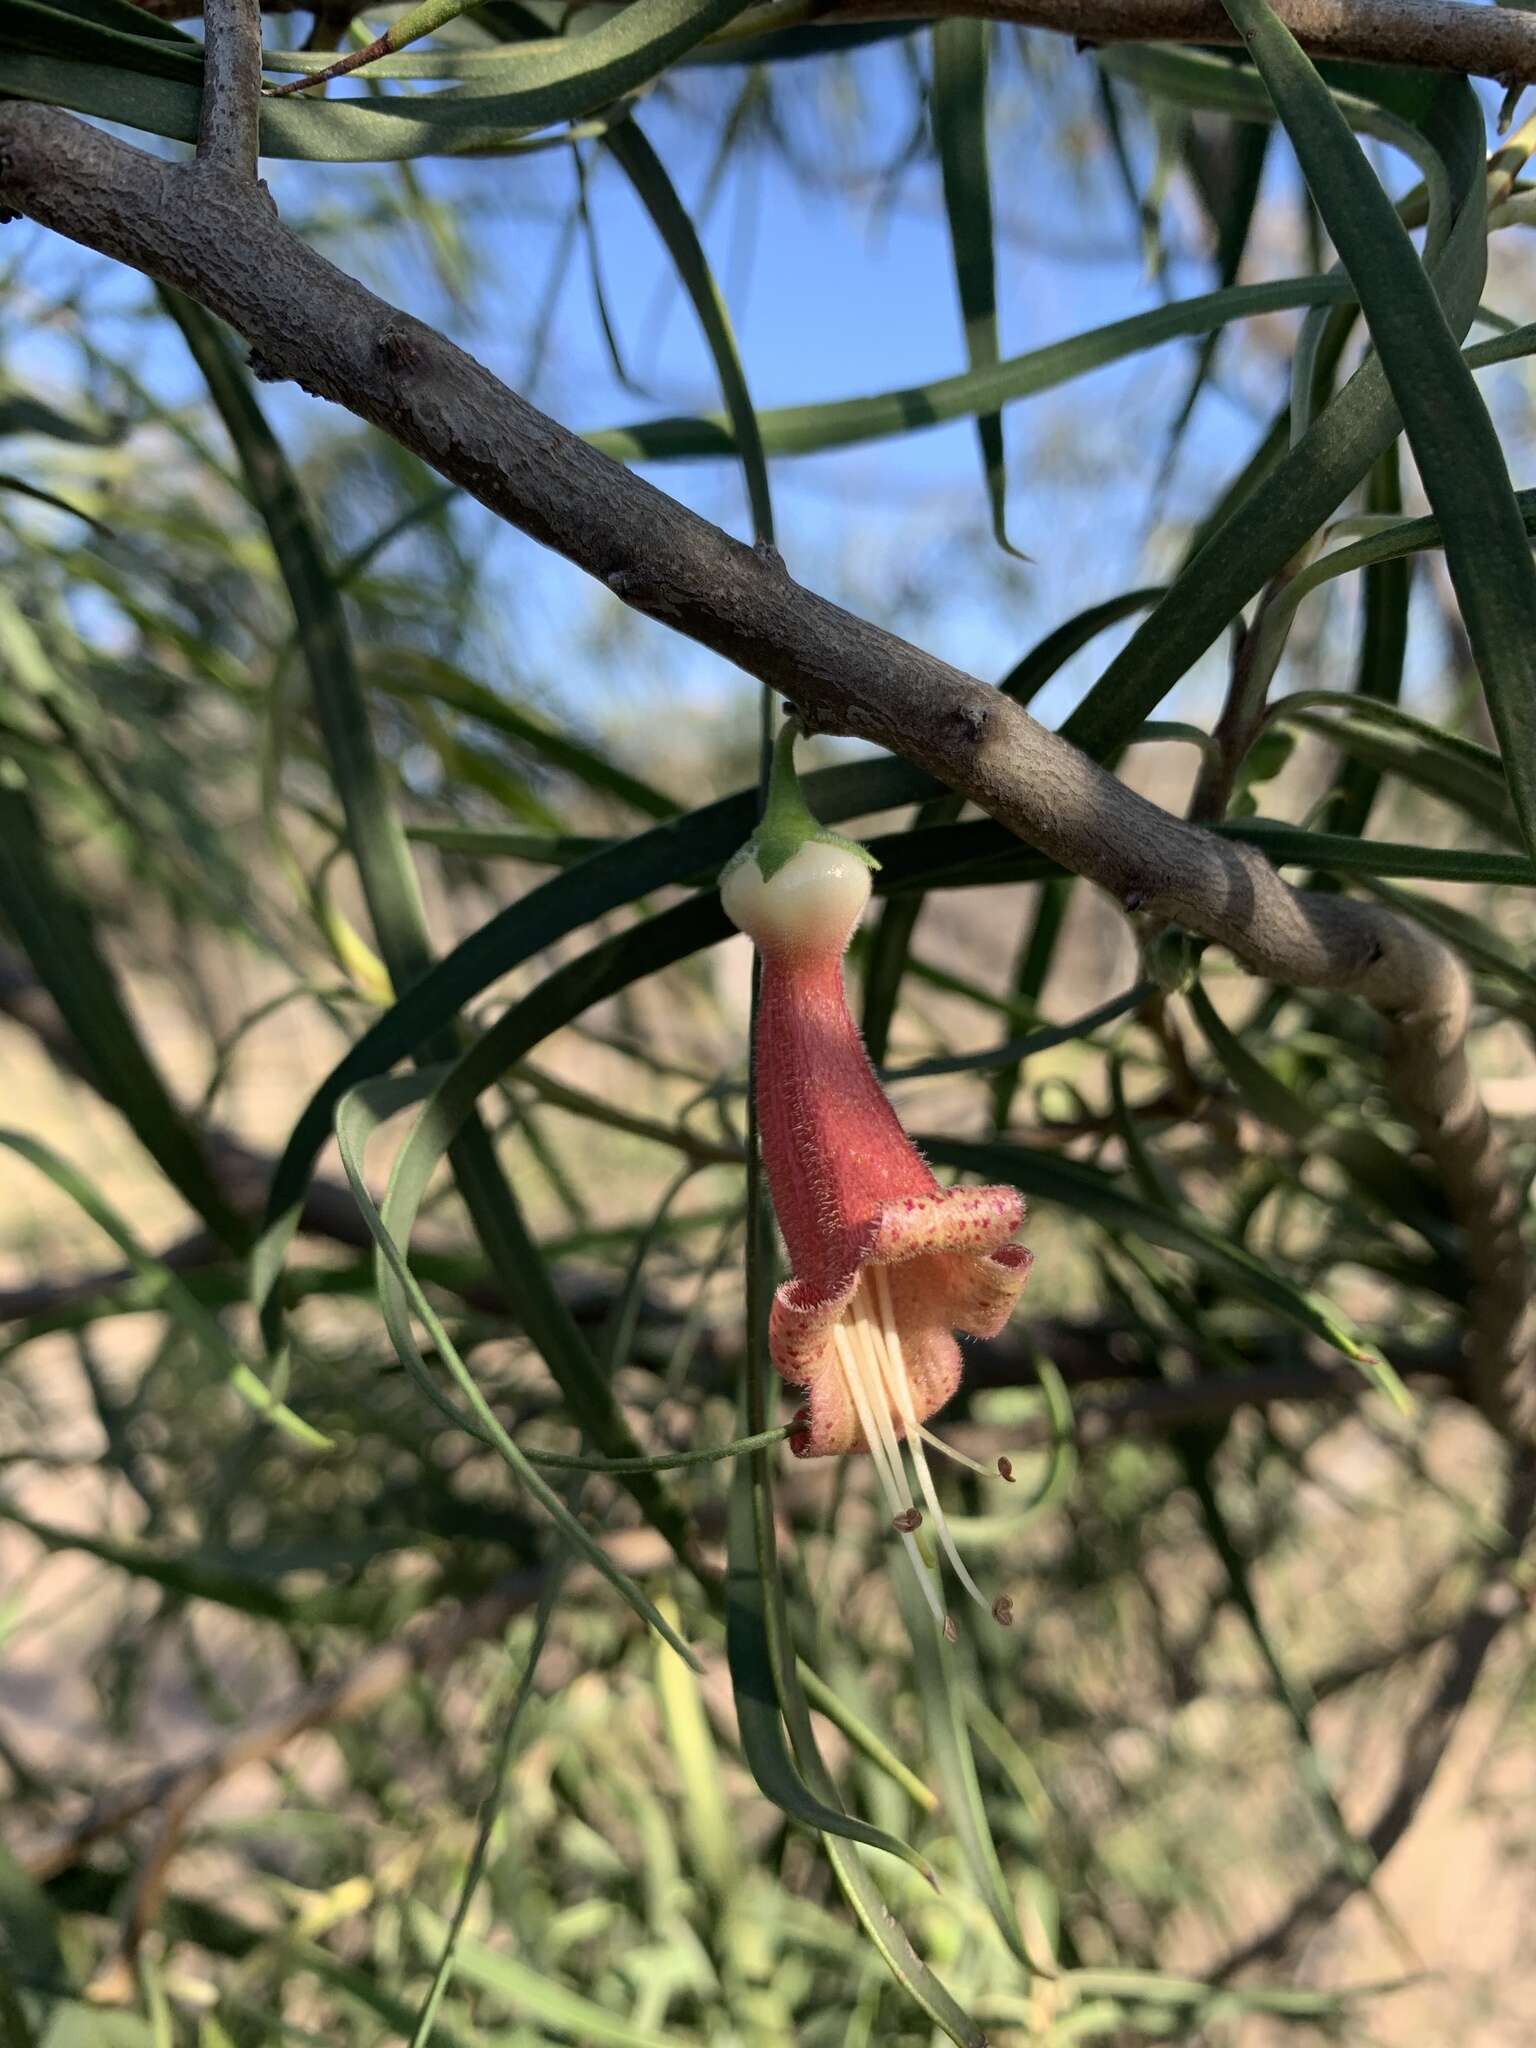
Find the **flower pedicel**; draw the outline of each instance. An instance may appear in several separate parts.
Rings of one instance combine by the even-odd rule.
[[[870,895],[872,858],[862,846],[820,826],[803,799],[793,766],[794,727],[786,724],[777,742],[765,818],[720,878],[723,908],[759,949],[762,969],[756,1040],[756,1091],[762,1158],[793,1275],[774,1297],[769,1344],[778,1372],[807,1395],[790,1446],[801,1458],[869,1451],[889,1509],[937,1620],[952,1632],[917,1544],[924,1511],[915,1501],[901,1450],[905,1443],[924,1505],[955,1574],[971,1596],[987,1607],[948,1530],[926,1453],[929,1447],[985,1472],[924,1427],[959,1386],[962,1359],[954,1331],[992,1337],[1004,1326],[1030,1270],[1033,1254],[1011,1240],[1025,1218],[1025,1201],[1009,1186],[943,1189],[906,1135],[876,1077],[845,1000],[842,957]],[[1011,1602],[1004,1595],[990,1605],[999,1622],[1012,1622]]]

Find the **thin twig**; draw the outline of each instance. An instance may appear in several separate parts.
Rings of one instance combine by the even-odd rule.
[[[1425,930],[1373,904],[1291,889],[1258,851],[1167,815],[996,691],[795,583],[775,551],[744,546],[533,408],[437,331],[390,306],[283,228],[261,193],[224,195],[217,233],[210,232],[205,193],[160,161],[50,106],[0,105],[0,203],[191,295],[246,337],[260,377],[292,380],[376,426],[507,520],[585,569],[630,606],[711,648],[793,702],[808,728],[872,741],[917,762],[1049,856],[1151,917],[1223,944],[1256,973],[1283,983],[1348,992],[1374,1005],[1391,1023],[1387,1057],[1393,1089],[1443,1179],[1474,1279],[1467,1329],[1477,1400],[1497,1426],[1528,1434],[1536,1424],[1536,1325],[1514,1186],[1466,1061],[1470,985],[1453,953]]]
[[[259,0],[205,0],[203,86],[196,151],[199,164],[218,167],[254,185],[257,173],[261,84],[261,24]]]

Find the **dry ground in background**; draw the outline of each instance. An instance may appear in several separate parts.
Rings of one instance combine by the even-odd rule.
[[[1422,1980],[1378,2008],[1369,2033],[1383,2048],[1455,2041],[1462,2048],[1526,2048],[1536,1996],[1536,1748],[1508,1713],[1530,1646],[1510,1639],[1492,1661],[1424,1808],[1379,1877],[1379,1896],[1409,1935]],[[76,1553],[45,1556],[28,1536],[0,1525],[0,1737],[39,1774],[110,1785],[195,1750],[215,1728],[202,1693],[176,1658],[156,1651],[146,1709],[130,1729],[111,1732],[103,1705],[104,1649],[133,1593],[114,1571]],[[1261,1596],[1305,1674],[1358,1650],[1361,1618],[1375,1616],[1379,1641],[1409,1629],[1442,1533],[1390,1507],[1389,1462],[1370,1428],[1353,1424],[1332,1435],[1302,1488],[1303,1541],[1260,1575]],[[5,1118],[81,1164],[151,1246],[171,1242],[188,1222],[175,1197],[144,1165],[126,1128],[83,1086],[57,1073],[24,1029],[0,1021]],[[1246,1796],[1256,1838],[1270,1831],[1266,1810],[1294,1802],[1294,1757],[1234,1652],[1244,1684],[1176,1710],[1121,1690],[1125,1774],[1134,1782],[1170,1742],[1227,1759],[1251,1751]],[[219,1103],[219,1116],[244,1142],[270,1155],[340,1047],[337,1035],[293,1005],[250,1034]],[[1391,1771],[1394,1743],[1434,1667],[1421,1663],[1390,1678],[1386,1694],[1325,1701],[1316,1726],[1351,1822],[1368,1820]],[[91,1227],[31,1170],[8,1162],[0,1179],[0,1286],[115,1263]],[[99,1432],[69,1339],[50,1338],[5,1368],[27,1400],[0,1420],[0,1457],[31,1450],[90,1461]],[[745,946],[723,948],[705,982],[641,989],[648,1028],[687,1061],[739,1056],[746,981]],[[1196,1973],[1276,1917],[1292,1897],[1294,1870],[1258,1854],[1224,1872],[1225,1926],[1189,1918],[1162,1967]],[[1004,971],[994,934],[1016,928],[1020,892],[984,891],[936,899],[921,927],[919,949],[937,962],[997,985]],[[1079,894],[1073,938],[1047,996],[1053,1017],[1091,1008],[1135,977],[1135,959],[1123,919]],[[42,1467],[9,1472],[6,1491],[26,1511],[50,1523],[133,1535],[137,1501],[87,1471]],[[1406,1961],[1368,1900],[1357,1898],[1306,1952],[1299,1981],[1340,1985],[1402,1976]],[[647,1113],[675,1112],[688,1090],[649,1078],[622,1056],[568,1032],[540,1054],[548,1070]],[[129,975],[135,1007],[178,1093],[193,1100],[207,1080],[206,1039],[164,980],[140,970]],[[661,1182],[654,1146],[604,1135],[604,1172],[587,1177],[595,1225],[641,1215]],[[1429,1469],[1470,1498],[1491,1501],[1496,1467],[1485,1431],[1468,1413],[1446,1409],[1425,1442]],[[203,1609],[196,1620],[199,1645],[233,1697],[250,1709],[272,1696],[249,1626],[221,1610]],[[1069,1219],[1042,1215],[1028,1233],[1041,1257],[1031,1298],[1037,1309],[1084,1307]],[[278,987],[253,955],[231,947],[201,968],[224,1031]],[[924,1053],[923,1017],[964,1045],[982,1042],[995,1027],[974,1009],[920,989],[902,1028],[902,1050]],[[914,1125],[956,1129],[976,1119],[972,1091],[963,1082],[906,1088],[900,1103]],[[127,1381],[146,1354],[148,1322],[129,1317],[98,1332],[94,1352],[107,1377]],[[330,1737],[305,1736],[284,1759],[318,1797],[342,1782]],[[209,1812],[249,1811],[280,1795],[274,1771],[261,1765],[224,1784]],[[1532,1073],[1512,1048],[1506,1072],[1490,1077],[1508,1109],[1530,1107]],[[491,906],[461,897],[434,905],[439,930],[471,923]],[[542,1226],[561,1223],[549,1185],[526,1171],[530,1205]],[[1243,2048],[1266,2048],[1287,2032],[1254,2019],[1241,2036]],[[1176,1616],[1182,1585],[1178,1559],[1162,1559],[1168,1607]],[[1074,1068],[1070,1047],[1031,1068],[1031,1081]],[[1164,802],[1180,798],[1160,765],[1142,774]],[[549,1110],[548,1131],[569,1144],[580,1128]],[[705,1176],[695,1196],[708,1206],[729,1186]],[[1191,1854],[1209,1853],[1192,1811]],[[1361,1519],[1340,1503],[1349,1496],[1368,1506]]]

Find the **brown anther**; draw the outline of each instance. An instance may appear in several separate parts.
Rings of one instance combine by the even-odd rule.
[[[1016,1483],[1012,1462],[1006,1455],[1000,1455],[997,1460],[997,1469],[1000,1476],[1009,1483]]]
[[[946,1614],[944,1617],[942,1626],[945,1639],[952,1644],[958,1640],[958,1630],[952,1617]]]
[[[993,1601],[992,1610],[993,1617],[1002,1627],[1012,1627],[1014,1620],[1014,1609],[1012,1597],[1002,1593]]]
[[[892,1526],[898,1533],[909,1534],[915,1531],[921,1526],[923,1518],[920,1510],[913,1506],[893,1517]]]

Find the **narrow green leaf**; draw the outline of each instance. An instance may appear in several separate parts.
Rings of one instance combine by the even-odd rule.
[[[606,131],[602,143],[624,170],[662,238],[695,311],[715,365],[732,434],[745,475],[755,542],[771,547],[774,537],[772,506],[764,445],[726,308],[693,224],[659,158],[632,116]]]
[[[21,1157],[47,1178],[117,1245],[140,1283],[135,1299],[139,1307],[161,1307],[185,1328],[214,1367],[252,1408],[307,1448],[329,1449],[329,1440],[292,1412],[236,1354],[219,1324],[170,1268],[147,1251],[124,1220],[71,1165],[47,1145],[22,1133],[0,1129],[0,1145]]]
[[[552,1453],[542,1450],[529,1450],[527,1454],[531,1462],[546,1468],[610,1474],[631,1471],[648,1471],[680,1469],[724,1461],[783,1442],[794,1432],[794,1424],[783,1424],[746,1437],[737,1438],[720,1445],[692,1449],[688,1451],[618,1460]]]
[[[903,979],[910,962],[911,944],[924,899],[923,892],[914,891],[886,903],[874,927],[864,957],[862,1029],[871,1058],[877,1066],[883,1063]],[[1157,599],[1158,588],[1133,590],[1089,607],[1063,622],[1026,654],[1001,680],[998,689],[1026,707],[1059,669],[1099,633]],[[916,823],[920,829],[958,821],[964,801],[948,792],[931,800],[920,809]]]
[[[1141,1201],[1151,1210],[1177,1217],[1186,1210],[1184,1199],[1175,1168],[1158,1157],[1137,1112],[1133,1109],[1126,1094],[1124,1082],[1125,1057],[1118,1042],[1111,1050],[1108,1062],[1113,1123]]]
[[[986,127],[989,22],[955,17],[936,22],[932,31],[933,59],[932,121],[939,154],[948,227],[969,362],[972,370],[989,371],[1000,361],[991,190]],[[1008,553],[1017,554],[1006,534],[1006,459],[1002,413],[990,410],[975,417],[995,539]]]
[[[1240,1248],[1189,1210],[1170,1211],[1127,1192],[1121,1179],[1089,1164],[1053,1156],[1004,1141],[973,1141],[927,1136],[919,1141],[932,1162],[1016,1186],[1028,1196],[1058,1204],[1107,1228],[1190,1256],[1204,1271],[1239,1295],[1268,1308],[1284,1320],[1325,1340],[1383,1385],[1390,1379],[1388,1369],[1335,1305],[1292,1284],[1275,1272],[1269,1263]]]
[[[1301,1145],[1312,1135],[1320,1118],[1320,1112],[1309,1106],[1232,1032],[1213,1005],[1202,983],[1197,980],[1188,992],[1188,1000],[1197,1023],[1240,1096],[1259,1117]]]
[[[1036,645],[1002,679],[998,688],[1026,708],[1058,671],[1099,633],[1157,602],[1163,593],[1162,585],[1136,588],[1088,607],[1062,623]]]
[[[267,530],[293,610],[312,695],[374,926],[398,987],[419,978],[430,962],[419,884],[368,725],[367,707],[338,590],[297,482],[225,334],[211,316],[180,293],[158,286],[162,303],[181,330],[236,449],[248,493]]]
[[[6,381],[0,381],[0,439],[12,435],[34,434],[69,444],[88,447],[114,446],[123,439],[127,428],[120,422],[95,421],[66,414],[28,393],[16,390]]]
[[[546,718],[489,689],[449,661],[422,649],[366,649],[362,663],[370,680],[389,693],[406,700],[425,698],[451,707],[526,749],[600,794],[614,796],[649,819],[676,817],[682,807],[647,782],[620,768]]]
[[[507,1776],[515,1751],[518,1726],[532,1692],[534,1679],[564,1582],[568,1554],[564,1550],[550,1562],[534,1620],[534,1628],[517,1687],[507,1707],[493,1757],[490,1787],[482,1802],[476,1834],[452,1917],[443,1934],[438,1961],[409,2039],[408,2048],[429,2048],[434,2022],[457,1966],[465,1922],[480,1883],[495,1827],[503,1809]]]
[[[465,1935],[459,1942],[456,1971],[462,1980],[532,2019],[543,2030],[551,2030],[573,2041],[605,2048],[695,2048],[689,2037],[674,2033],[661,2034],[635,2025],[511,1955]],[[423,1902],[417,1901],[409,1908],[409,1917],[423,1938],[435,1944],[444,1938],[446,1923]]]
[[[1431,505],[1442,522],[1447,565],[1501,744],[1505,770],[1528,850],[1536,853],[1536,568],[1494,425],[1457,345],[1465,320],[1448,323],[1446,310],[1385,192],[1312,64],[1265,0],[1223,0],[1277,106],[1325,224],[1357,291]],[[1483,212],[1481,183],[1465,206],[1474,219]]]
[[[1162,306],[998,362],[995,366],[857,398],[759,411],[756,421],[768,455],[804,454],[903,435],[952,420],[983,415],[1169,341],[1207,333],[1242,318],[1307,306],[1353,302],[1352,288],[1345,278],[1306,277],[1237,287]],[[624,462],[730,457],[737,452],[728,418],[719,415],[667,418],[587,432],[590,444]]]
[[[496,53],[501,62],[455,93],[416,93],[358,98],[263,100],[260,145],[264,156],[328,162],[385,162],[432,154],[458,155],[501,150],[531,132],[595,113],[635,92],[744,10],[751,0],[637,0],[586,32],[569,38],[553,37]],[[131,34],[89,20],[76,10],[35,0],[7,0],[0,27],[7,93],[59,105],[181,141],[195,141],[201,100],[201,49],[196,40],[178,32],[173,40],[141,27]],[[428,61],[402,57],[397,66]]]
[[[1248,819],[1224,827],[1224,834],[1258,847],[1278,867],[1314,864],[1338,873],[1378,874],[1469,883],[1536,885],[1536,867],[1523,855],[1432,848],[1402,843],[1365,840],[1329,833],[1315,832],[1276,821]]]
[[[208,1168],[193,1127],[173,1100],[127,1006],[113,970],[97,942],[90,915],[59,874],[26,791],[0,773],[0,908],[83,1055],[91,1082],[123,1116],[139,1142],[205,1225],[227,1244],[237,1248],[249,1240],[250,1230],[229,1204]]]
[[[1368,566],[1363,577],[1361,641],[1353,694],[1362,700],[1396,705],[1401,692],[1407,643],[1412,564],[1407,559]],[[1369,764],[1351,758],[1343,763],[1321,821],[1344,835],[1365,833],[1379,785],[1379,772]],[[1370,473],[1366,503],[1369,514],[1396,517],[1402,513],[1401,464],[1396,443],[1378,461]],[[1335,887],[1329,876],[1309,877],[1309,887]]]
[[[615,843],[613,839],[564,833],[528,832],[467,826],[422,824],[406,826],[407,838],[413,844],[425,845],[465,859],[505,859],[566,869]]]
[[[807,1702],[837,1727],[870,1763],[887,1776],[924,1812],[933,1813],[940,1803],[936,1794],[897,1756],[891,1746],[870,1724],[854,1711],[848,1700],[814,1671],[802,1658],[796,1658],[796,1674]],[[786,1426],[785,1434],[793,1434],[793,1424]]]
[[[754,1532],[751,1459],[739,1460],[732,1482],[728,1526],[729,1561],[727,1581],[726,1632],[727,1659],[744,1755],[755,1782],[765,1798],[796,1823],[819,1833],[861,1842],[898,1857],[933,1882],[927,1861],[900,1839],[847,1814],[825,1797],[814,1796],[801,1777],[785,1736],[768,1635],[765,1594]]]
[[[1518,845],[1519,834],[1498,756],[1476,743],[1382,701],[1340,693],[1304,692],[1280,699],[1271,712],[1271,722],[1299,725],[1329,740],[1336,748],[1380,773],[1392,773],[1461,810],[1491,836]]]
[[[1216,233],[1215,266],[1219,289],[1234,285],[1249,243],[1270,143],[1269,127],[1240,120],[1220,132],[1209,142],[1195,123],[1190,123],[1185,136],[1186,163]],[[1218,329],[1202,341],[1164,453],[1160,474],[1168,476],[1190,420],[1212,373],[1222,332]]]
[[[959,2048],[988,2048],[988,2037],[922,1960],[905,1931],[890,1910],[873,1879],[852,1850],[838,1840],[826,1838],[827,1856],[843,1894],[869,1940],[895,1980],[932,2023]]]
[[[1218,638],[1249,600],[1305,547],[1401,430],[1401,419],[1379,357],[1371,355],[1289,451],[1264,460],[1262,476],[1234,504],[1062,729],[1069,738],[1098,756],[1111,754]],[[1452,332],[1464,333],[1476,312],[1485,271],[1483,122],[1480,107],[1464,81],[1437,80],[1425,116],[1425,132],[1445,161],[1455,217],[1433,270]]]
[[[74,503],[18,475],[0,472],[0,490],[28,498],[81,521],[103,535],[108,535],[111,530],[93,515]]]
[[[434,1076],[431,1069],[402,1081],[376,1082],[351,1092],[337,1108],[336,1136],[348,1182],[377,1247],[380,1302],[389,1334],[403,1366],[451,1422],[496,1450],[529,1493],[549,1515],[568,1544],[606,1579],[639,1617],[663,1636],[687,1662],[694,1662],[693,1653],[639,1587],[612,1560],[555,1493],[500,1422],[410,1268],[402,1243],[373,1201],[365,1180],[365,1153],[370,1138],[383,1120],[430,1093]],[[417,1342],[411,1322],[413,1312],[420,1321],[468,1408],[462,1408],[442,1392]],[[631,1486],[643,1491],[637,1474]]]
[[[609,1378],[603,1373],[550,1274],[548,1261],[529,1232],[519,1204],[492,1153],[488,1163],[495,1180],[476,1189],[471,1211],[498,1278],[515,1277],[514,1312],[559,1386],[573,1418],[606,1457],[632,1497],[683,1559],[692,1558],[693,1544],[688,1522],[645,1460],[616,1402]],[[452,1150],[456,1172],[462,1157],[459,1133],[476,1130],[475,1099],[512,1064],[501,1056],[507,1036],[491,1032],[451,1065],[432,1090],[396,1161],[377,1229],[364,1207],[380,1249],[378,1276],[381,1308],[398,1352],[410,1362],[420,1358],[410,1329],[410,1308],[421,1314],[420,1291],[404,1260],[419,1206],[438,1164]],[[484,1429],[486,1420],[478,1390],[469,1380],[470,1401]],[[361,1207],[367,1197],[358,1174],[348,1173]],[[497,1448],[507,1457],[510,1440],[495,1422]],[[540,1480],[538,1496],[547,1509],[555,1498]],[[354,1094],[354,1116],[364,1115],[365,1094]],[[533,1467],[517,1452],[519,1474]],[[458,1379],[451,1349],[445,1356]]]
[[[1271,609],[1278,617],[1293,613],[1307,595],[1329,581],[1356,570],[1388,563],[1424,550],[1444,548],[1442,522],[1436,517],[1385,520],[1362,538],[1326,553],[1300,571],[1277,597]],[[1536,490],[1514,493],[1516,506],[1528,544],[1536,537]]]
[[[659,1641],[653,1647],[653,1675],[662,1722],[680,1779],[684,1825],[693,1864],[715,1897],[725,1897],[740,1868],[739,1844],[729,1807],[720,1756],[696,1675]],[[671,1619],[678,1619],[667,1603],[663,1604]]]
[[[896,1589],[911,1646],[925,1731],[943,1795],[945,1818],[956,1833],[974,1885],[1005,1944],[1026,1968],[1032,1967],[1020,1930],[976,1771],[964,1709],[965,1682],[956,1668],[956,1650],[943,1636],[912,1573],[897,1572]]]
[[[883,1079],[893,1082],[970,1072],[982,1072],[1016,1068],[1038,1053],[1091,1036],[1093,1032],[1131,1012],[1156,993],[1156,984],[1144,981],[1065,1025],[1046,1027],[1008,1039],[1001,1044],[969,1053],[933,1057],[894,1069],[884,1068]]]
[[[1137,235],[1144,270],[1149,277],[1160,277],[1165,266],[1160,210],[1150,194],[1143,194],[1126,135],[1121,110],[1111,78],[1103,65],[1094,64],[1094,95],[1116,177]],[[1160,143],[1164,131],[1162,122],[1155,123]]]
[[[1037,1009],[1060,936],[1069,899],[1070,881],[1063,877],[1040,884],[1033,914],[1020,942],[1009,987],[1015,1002]],[[1000,1132],[1008,1122],[1022,1077],[1022,1061],[1016,1058],[1005,1063],[996,1073],[992,1094],[993,1129]]]
[[[338,563],[334,572],[334,580],[338,589],[345,591],[351,588],[392,544],[417,526],[437,522],[458,494],[459,485],[438,481],[420,497],[404,508],[366,541]]]

